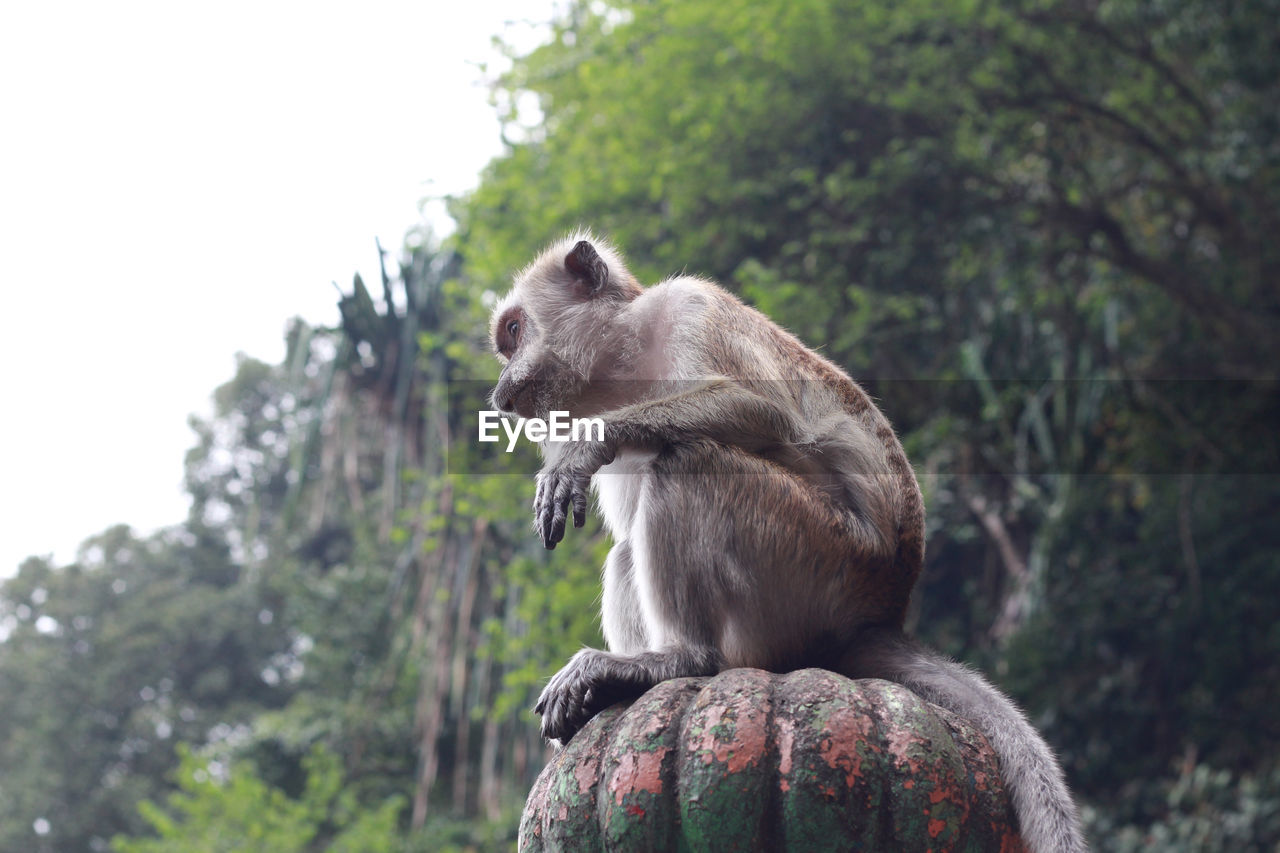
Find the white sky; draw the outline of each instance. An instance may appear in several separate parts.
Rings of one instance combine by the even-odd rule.
[[[183,520],[188,505],[181,489],[183,454],[194,442],[186,416],[209,411],[212,390],[232,377],[237,350],[273,363],[283,357],[283,330],[291,315],[326,325],[337,321],[335,281],[347,288],[354,270],[376,282],[375,236],[394,253],[420,217],[419,200],[473,187],[478,170],[500,150],[498,124],[476,63],[497,60],[490,38],[497,33],[528,47],[539,40],[553,0],[306,2],[43,2],[0,6],[0,427],[0,578],[12,574],[25,555],[49,554],[66,563],[84,538],[120,521],[144,532]]]

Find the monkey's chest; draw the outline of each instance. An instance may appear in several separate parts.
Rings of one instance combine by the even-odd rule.
[[[647,483],[652,474],[651,465],[657,453],[648,451],[622,450],[613,462],[601,468],[593,477],[593,484],[604,521],[615,541],[619,542],[631,539],[633,525],[640,516]]]

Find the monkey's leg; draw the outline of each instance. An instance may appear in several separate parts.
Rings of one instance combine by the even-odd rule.
[[[676,677],[713,674],[719,670],[714,649],[687,642],[668,651],[646,651],[649,641],[642,606],[639,598],[630,542],[622,541],[611,550],[605,564],[602,609],[603,628],[611,653],[589,649],[578,652],[550,681],[535,706],[535,711],[543,716],[542,733],[545,738],[567,741],[598,712],[614,704],[640,695],[660,681]]]
[[[886,576],[890,570],[855,510],[816,481],[752,453],[706,440],[673,446],[656,455],[632,542],[636,581],[650,643],[659,649],[686,642],[714,647],[724,667],[750,666],[775,671],[823,663],[845,638],[867,624],[899,624],[911,589]]]
[[[637,695],[668,678],[709,675],[731,666],[752,666],[779,671],[819,662],[862,624],[898,621],[906,602],[871,569],[852,511],[786,468],[736,448],[702,440],[676,444],[657,454],[646,474],[628,548],[611,555],[606,578],[606,627],[620,628],[619,613],[640,614],[647,650],[634,652],[625,642],[613,652],[582,650],[548,684],[535,709],[543,715],[543,735],[566,740],[602,708]],[[611,646],[620,635],[616,629],[609,635]]]
[[[649,645],[641,610],[637,597],[630,543],[622,540],[611,549],[605,563],[603,574],[602,610],[601,617],[604,636],[609,649],[617,653],[628,654],[642,651]]]

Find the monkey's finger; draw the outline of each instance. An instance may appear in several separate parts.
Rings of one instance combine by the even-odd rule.
[[[568,509],[572,495],[572,480],[566,477],[559,480],[551,501],[552,515],[551,537],[553,541],[558,542],[564,538]]]
[[[549,740],[555,739],[557,727],[554,716],[550,714],[543,716],[541,727],[541,733],[543,738]]]
[[[535,527],[539,534],[546,549],[551,550],[555,548],[556,542],[551,539],[551,514],[549,505],[544,502],[537,508],[535,519]]]
[[[587,505],[587,490],[580,483],[574,487],[572,494],[573,520],[574,528],[580,528],[585,525]]]
[[[557,704],[556,697],[554,694],[549,697],[545,697],[539,701],[539,708],[535,710],[543,717],[542,726],[545,730],[548,726],[554,725],[554,721],[557,716]]]
[[[546,549],[554,549],[555,543],[549,541],[548,533],[549,527],[548,514],[549,510],[547,505],[549,496],[547,482],[548,476],[540,472],[537,482],[537,491],[533,505],[534,517],[534,528],[539,534]]]
[[[535,496],[533,503],[533,508],[536,514],[537,513],[542,504],[544,495],[545,485],[545,478],[540,475],[537,479],[537,486]]]
[[[560,695],[550,684],[538,701],[538,706],[534,709],[542,716],[541,727],[544,737],[552,737],[556,728],[556,721],[559,715],[560,703]]]
[[[550,526],[547,536],[548,540],[551,544],[547,545],[548,548],[554,548],[555,544],[563,540],[566,526],[566,512],[564,506],[559,503],[553,504],[553,510],[550,517]]]
[[[549,739],[559,739],[566,740],[573,735],[574,729],[570,716],[569,706],[562,697],[558,697],[558,701],[548,709],[548,713],[544,716],[542,730],[543,736]]]
[[[564,525],[561,511],[557,510],[554,504],[548,504],[545,510],[543,533],[544,545],[548,550],[553,549],[563,539]]]
[[[547,550],[553,550],[562,537],[555,535],[555,518],[556,514],[555,505],[555,493],[558,488],[556,477],[548,477],[545,488],[541,496],[536,518],[536,525],[541,534],[544,546]]]

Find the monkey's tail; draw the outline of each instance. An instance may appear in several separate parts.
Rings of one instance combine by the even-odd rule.
[[[1003,779],[1010,794],[1023,837],[1033,853],[1082,853],[1088,850],[1080,825],[1077,809],[1056,759],[1047,744],[1012,701],[976,672],[898,633],[886,631],[862,638],[846,658],[845,673],[857,677],[879,677],[901,684],[919,696],[972,722],[988,739],[999,760]]]

